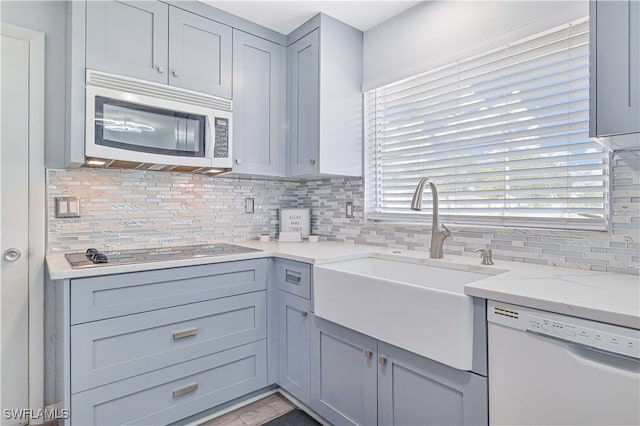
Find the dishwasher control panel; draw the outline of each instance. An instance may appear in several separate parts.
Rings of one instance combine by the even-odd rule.
[[[640,359],[640,340],[638,336],[626,335],[609,332],[577,325],[571,319],[571,322],[555,320],[537,315],[527,315],[526,319],[527,323],[526,330],[553,337],[593,348]]]
[[[488,321],[575,344],[593,349],[630,357],[640,359],[640,330],[606,324],[584,319],[497,302],[489,301],[487,317]]]

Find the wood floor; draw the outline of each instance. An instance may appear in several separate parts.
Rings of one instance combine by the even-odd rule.
[[[261,425],[292,410],[296,407],[286,399],[279,394],[275,393],[236,410],[206,422],[200,424],[197,426],[256,426]]]

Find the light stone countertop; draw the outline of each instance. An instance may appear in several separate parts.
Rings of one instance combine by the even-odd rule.
[[[494,268],[499,274],[465,285],[465,293],[469,295],[617,325],[640,329],[640,277],[636,275],[627,275],[530,264],[497,260],[493,266],[484,266],[483,268]],[[63,254],[49,254],[46,259],[51,279],[55,280],[142,271],[268,257],[277,257],[314,264],[357,258],[368,254],[399,255],[424,263],[436,266],[440,264],[445,267],[456,266],[456,269],[473,270],[480,266],[480,258],[463,256],[445,255],[445,259],[428,259],[428,253],[415,251],[339,242],[263,242],[255,241],[232,242],[238,245],[259,249],[263,251],[225,256],[79,269],[71,269]]]

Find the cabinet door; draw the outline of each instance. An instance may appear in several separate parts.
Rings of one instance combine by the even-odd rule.
[[[171,6],[169,12],[169,84],[183,88],[231,99],[232,61],[232,31],[230,27]]]
[[[314,327],[312,332],[311,379],[311,408],[331,423],[338,425],[377,425],[377,385],[376,340],[369,337],[314,316]]]
[[[290,147],[289,174],[293,176],[318,173],[319,133],[319,30],[317,29],[288,47],[287,52],[289,72],[289,113],[290,117],[289,140]]]
[[[597,92],[596,111],[596,132],[598,136],[605,136],[636,133],[640,132],[640,2],[629,0],[625,1],[597,1],[596,6],[596,88]]]
[[[88,68],[161,83],[167,83],[168,25],[168,5],[157,1],[87,1],[86,67]]]
[[[241,31],[233,30],[233,63],[234,151],[235,157],[232,171],[240,173],[283,176],[285,145],[283,127],[285,99],[285,47]]]
[[[379,425],[488,425],[488,398],[487,379],[473,373],[452,368],[388,344],[378,341],[379,370],[378,385],[378,413]]]
[[[278,291],[279,368],[278,384],[293,396],[309,406],[310,398],[310,327],[311,317],[309,313],[310,304],[309,300],[298,297],[283,291]]]

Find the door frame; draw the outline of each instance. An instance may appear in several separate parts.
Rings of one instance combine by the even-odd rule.
[[[29,212],[29,274],[28,303],[29,331],[28,348],[29,360],[28,364],[29,372],[28,382],[29,408],[37,410],[44,408],[44,306],[46,219],[46,207],[44,149],[45,51],[45,35],[44,33],[1,22],[0,27],[2,35],[29,42]],[[41,423],[42,419],[34,419],[33,423]]]

